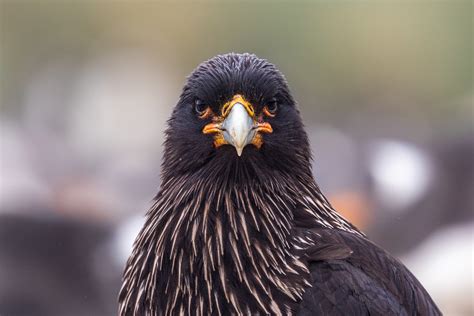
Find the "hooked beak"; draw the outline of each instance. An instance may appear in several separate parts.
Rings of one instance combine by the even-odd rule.
[[[249,114],[243,104],[239,103],[235,103],[232,107],[228,115],[224,121],[222,125],[222,130],[224,138],[227,142],[235,147],[237,152],[238,156],[241,156],[244,149],[246,145],[250,144],[254,138],[256,133],[256,127],[253,119]]]
[[[203,130],[203,134],[215,134],[214,141],[215,146],[219,147],[226,144],[230,144],[236,148],[238,156],[242,155],[244,149],[247,145],[252,144],[258,148],[262,147],[263,141],[261,133],[273,133],[272,126],[268,123],[263,121],[261,117],[257,118],[253,106],[240,95],[235,95],[232,100],[225,104],[222,109],[222,116],[212,118],[214,122],[205,126]]]

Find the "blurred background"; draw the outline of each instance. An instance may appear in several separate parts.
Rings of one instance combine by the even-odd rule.
[[[367,233],[369,237],[401,259],[424,284],[446,315],[473,315],[474,141],[473,126],[473,3],[469,1],[374,1],[268,2],[206,2],[182,3],[143,1],[4,1],[0,1],[0,296],[0,315],[114,315],[122,270],[145,213],[158,189],[164,126],[187,75],[202,61],[225,52],[252,52],[276,64],[286,76],[303,113],[314,154],[314,172],[318,182],[338,210]]]

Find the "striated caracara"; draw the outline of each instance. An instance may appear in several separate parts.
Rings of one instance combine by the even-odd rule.
[[[439,310],[423,287],[403,265],[369,240],[355,227],[336,212],[321,192],[312,175],[310,149],[298,108],[281,73],[270,63],[253,55],[231,53],[213,58],[201,64],[189,77],[169,122],[166,137],[161,187],[151,208],[127,264],[119,297],[119,315],[290,315],[441,315]]]

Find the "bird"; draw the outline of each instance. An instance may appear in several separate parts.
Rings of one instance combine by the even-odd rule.
[[[273,63],[249,53],[230,53],[216,56],[200,64],[189,76],[169,120],[165,135],[160,187],[146,216],[145,223],[134,243],[132,252],[127,262],[119,295],[119,316],[140,315],[441,315],[440,311],[425,289],[402,263],[368,239],[365,234],[341,216],[331,205],[314,179],[312,171],[312,155],[299,106],[293,97],[286,79]]]

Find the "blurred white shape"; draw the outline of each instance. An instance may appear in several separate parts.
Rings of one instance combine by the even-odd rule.
[[[132,52],[123,52],[98,58],[87,64],[79,78],[72,104],[70,120],[70,134],[72,142],[83,152],[93,156],[104,154],[113,156],[131,150],[148,150],[161,146],[164,127],[171,108],[175,99],[170,97],[170,84],[165,72],[157,65],[151,57],[144,54]]]
[[[126,218],[121,225],[119,225],[112,238],[111,243],[111,257],[118,267],[123,267],[132,252],[133,244],[145,222],[145,216],[143,215]]]
[[[0,128],[0,212],[9,212],[21,210],[22,207],[27,207],[40,205],[44,206],[50,197],[50,191],[48,186],[36,174],[32,166],[31,156],[26,139],[20,129],[12,123],[2,118]]]
[[[474,224],[472,223],[449,227],[437,232],[426,241],[407,255],[402,260],[428,291],[445,315],[473,315],[474,311],[473,300],[474,295],[473,262],[473,240]]]
[[[77,204],[86,197],[92,197],[102,209],[112,211],[117,215],[145,210],[145,203],[150,201],[159,182],[159,159],[165,125],[172,107],[176,101],[176,90],[169,78],[168,67],[156,56],[149,56],[145,51],[125,49],[94,57],[83,65],[73,60],[58,61],[47,65],[32,76],[25,94],[25,105],[24,118],[28,152],[22,153],[24,159],[33,161],[33,167],[12,169],[10,178],[17,182],[35,172],[55,191],[65,206]],[[21,198],[8,194],[12,199],[21,202]],[[68,191],[64,190],[65,184],[69,185]]]
[[[404,142],[392,140],[385,140],[377,142],[373,145],[369,161],[369,171],[374,181],[374,189],[379,200],[386,206],[387,210],[398,212],[402,211],[420,199],[429,187],[434,175],[433,163],[427,153],[414,145]]]

